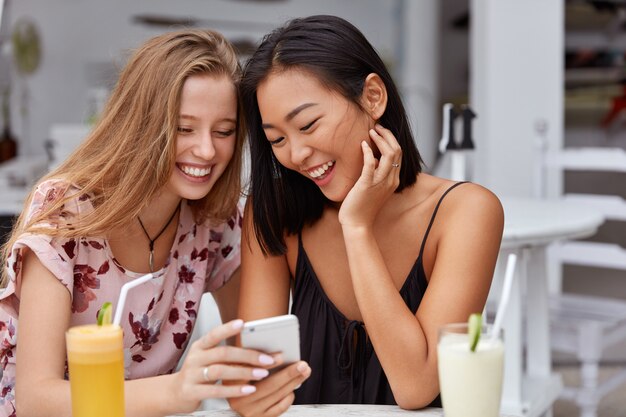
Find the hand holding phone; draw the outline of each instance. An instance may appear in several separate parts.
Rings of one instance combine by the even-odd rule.
[[[282,352],[284,365],[296,362],[300,360],[299,324],[297,316],[289,314],[252,321],[246,322],[241,333],[241,341],[242,347],[261,351],[269,354]]]

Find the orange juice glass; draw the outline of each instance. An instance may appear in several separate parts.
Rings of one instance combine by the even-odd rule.
[[[99,326],[94,324],[72,327],[66,333],[66,339],[70,380],[73,417],[124,417],[124,373],[123,336],[122,329],[116,325],[107,325]]]

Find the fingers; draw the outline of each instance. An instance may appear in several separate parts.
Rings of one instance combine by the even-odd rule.
[[[306,362],[300,361],[287,367],[267,378],[255,384],[257,388],[258,403],[266,409],[277,403],[281,399],[299,387],[311,374],[311,369]]]
[[[374,129],[370,129],[370,136],[377,146],[381,154],[377,172],[378,179],[386,178],[392,169],[399,169],[402,157],[402,152],[400,146],[392,132],[378,124],[376,124]]]
[[[205,384],[195,385],[194,395],[201,399],[212,398],[235,398],[248,396],[252,394],[256,391],[256,387],[252,385],[237,385]]]
[[[278,416],[286,412],[291,405],[295,401],[295,396],[293,392],[291,392],[285,397],[280,401],[268,409],[266,413],[267,416]]]
[[[229,401],[231,408],[243,416],[254,415],[273,416],[277,416],[283,413],[294,402],[294,396],[293,391],[307,379],[311,374],[311,370],[306,362],[301,361],[290,365],[255,384],[256,392],[248,396],[240,398],[234,398]]]
[[[231,402],[231,407],[242,415],[250,415],[254,414],[271,415],[278,410],[283,410],[283,407],[288,407],[293,401],[293,391],[305,381],[311,374],[311,369],[307,363],[301,361],[290,365],[255,384],[256,392],[246,397]]]
[[[361,143],[363,154],[364,162],[361,174],[361,178],[368,182],[366,183],[371,183],[373,179],[376,166],[376,159],[371,148],[366,141],[362,141]]]
[[[221,325],[216,327],[209,332],[198,341],[201,348],[206,349],[216,346],[223,341],[240,333],[244,323],[243,320],[237,319]]]
[[[261,380],[269,375],[269,370],[262,368],[253,368],[233,365],[219,364],[212,364],[198,369],[198,382],[215,382],[219,380]]]
[[[282,355],[269,355],[264,353],[249,349],[225,345],[218,345],[223,341],[239,333],[243,326],[243,320],[235,320],[214,328],[204,336],[194,343],[190,350],[186,360],[190,365],[198,367],[221,363],[233,363],[246,364],[266,368],[276,367],[282,363]]]
[[[231,346],[219,346],[206,350],[195,351],[189,354],[191,363],[202,366],[219,363],[233,363],[246,364],[266,368],[271,368],[281,363],[281,356],[274,357],[254,350]]]

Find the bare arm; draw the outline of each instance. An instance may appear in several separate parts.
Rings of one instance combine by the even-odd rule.
[[[238,309],[240,286],[240,268],[238,268],[233,273],[229,281],[222,287],[212,293],[220,313],[221,319],[224,323],[238,318]]]
[[[247,203],[244,218],[241,247],[242,254],[241,273],[241,283],[239,307],[239,316],[245,321],[285,314],[288,312],[288,307],[290,291],[290,273],[285,256],[264,256],[254,233],[251,205]]]
[[[247,204],[244,219],[241,247],[242,251],[241,280],[239,311],[239,317],[247,321],[262,318],[285,314],[288,312],[288,308],[290,289],[290,275],[285,256],[264,256],[254,233],[251,206]],[[257,392],[244,398],[234,398],[229,401],[230,406],[242,416],[277,416],[286,411],[293,402],[295,397],[293,391],[309,377],[311,370],[305,362],[300,361],[272,374],[256,384]]]
[[[19,342],[17,346],[16,381],[16,401],[17,415],[24,417],[31,416],[40,416],[53,414],[57,416],[71,416],[70,388],[68,382],[63,380],[64,372],[64,362],[66,354],[64,333],[69,326],[71,313],[70,293],[39,261],[32,252],[26,251],[23,262],[19,324]]]
[[[439,212],[437,226],[440,230],[440,238],[436,249],[436,256],[428,288],[418,310],[415,315],[407,308],[392,280],[370,228],[360,228],[344,227],[344,236],[355,295],[367,329],[382,366],[389,381],[396,400],[401,407],[410,409],[423,407],[429,404],[439,391],[437,373],[436,347],[439,327],[445,323],[466,321],[470,313],[482,311],[489,290],[501,239],[503,226],[503,213],[500,203],[494,195],[481,187],[468,184],[454,190],[446,199]]]
[[[66,353],[65,344],[65,332],[69,326],[71,314],[71,302],[69,293],[50,271],[44,267],[36,256],[28,250],[23,261],[16,374],[16,402],[19,417],[40,416],[71,416],[70,385],[63,379]],[[263,367],[256,352],[233,347],[215,347],[223,340],[239,333],[240,329],[231,322],[213,330],[192,345],[181,371],[171,375],[158,376],[125,382],[126,416],[160,416],[195,410],[203,399],[213,397],[228,397],[245,395],[241,385],[221,386],[204,380],[202,370],[208,365],[212,382],[220,378],[234,380],[259,380],[252,373],[253,367]],[[243,366],[234,366],[227,363],[239,363]]]
[[[423,407],[429,404],[439,392],[436,349],[438,328],[445,323],[465,321],[470,313],[481,311],[488,293],[500,243],[503,226],[503,213],[500,203],[494,195],[478,185],[466,184],[448,195],[437,216],[438,239],[434,239],[433,268],[428,286],[415,316],[406,306],[396,288],[373,233],[373,226],[380,210],[391,197],[398,185],[402,151],[392,132],[377,124],[370,132],[370,137],[380,152],[380,158],[376,159],[371,148],[366,142],[362,143],[364,163],[361,175],[342,203],[339,213],[355,296],[369,336],[390,384],[395,400],[401,407],[410,409]]]

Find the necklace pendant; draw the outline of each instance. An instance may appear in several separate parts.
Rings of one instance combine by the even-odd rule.
[[[152,250],[150,251],[149,260],[149,264],[150,272],[154,272],[153,262],[154,258],[154,254]]]

